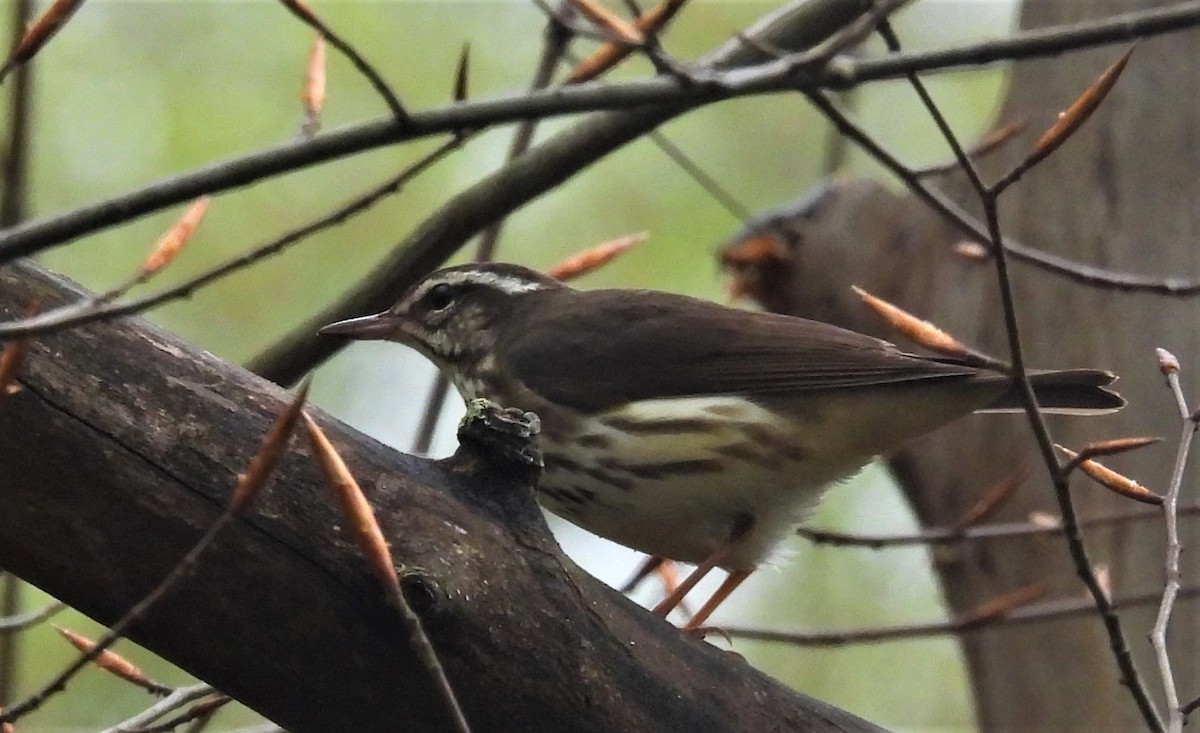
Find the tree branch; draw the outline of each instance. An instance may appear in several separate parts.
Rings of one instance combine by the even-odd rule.
[[[553,544],[527,486],[536,476],[467,445],[446,462],[401,455],[325,417],[318,417],[370,498],[392,547],[406,596],[422,619],[474,731],[744,730],[863,731],[879,729],[828,706],[793,693],[719,651],[681,634],[572,566]],[[287,394],[138,320],[128,319],[55,334],[32,344],[20,390],[0,407],[0,557],[7,568],[100,621],[110,623],[160,580],[222,510],[227,493]],[[340,524],[306,448],[297,444],[284,458],[254,513],[231,524],[188,579],[160,601],[128,635],[292,731],[445,731],[424,670],[409,653],[384,597]],[[0,310],[11,315],[39,297],[49,306],[82,295],[29,264],[0,270]]]
[[[550,117],[599,110],[627,110],[634,116],[653,108],[657,124],[700,106],[735,97],[795,90],[844,89],[869,81],[900,78],[913,71],[946,71],[998,61],[1056,55],[1068,50],[1125,41],[1181,30],[1200,24],[1200,0],[1077,24],[1017,34],[1010,38],[930,52],[892,54],[876,59],[837,58],[824,69],[807,69],[796,56],[768,61],[762,52],[735,40],[705,60],[719,67],[706,73],[703,83],[684,83],[672,76],[618,83],[592,82],[530,94],[526,93],[458,103],[444,108],[413,112],[403,127],[390,117],[351,125],[305,140],[298,140],[223,161],[153,183],[114,198],[0,232],[0,262],[14,259],[202,195],[227,191],[270,177],[392,144],[468,129],[480,129],[525,119]],[[807,48],[860,15],[862,0],[812,0],[784,7],[746,35],[760,39],[764,46],[789,50]],[[741,64],[746,68],[720,69]]]

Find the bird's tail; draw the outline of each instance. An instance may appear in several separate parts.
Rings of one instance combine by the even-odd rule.
[[[1117,392],[1107,388],[1118,378],[1109,371],[1093,369],[1073,369],[1054,371],[1033,371],[1028,374],[1038,403],[1048,414],[1102,414],[1116,411],[1127,403]],[[1014,412],[1024,409],[1018,388],[1015,384],[983,410],[987,412]]]

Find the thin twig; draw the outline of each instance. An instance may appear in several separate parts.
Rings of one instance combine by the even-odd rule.
[[[382,199],[396,193],[410,180],[449,153],[461,146],[462,139],[456,137],[433,151],[396,176],[323,217],[250,250],[235,258],[159,292],[121,302],[99,302],[90,298],[37,316],[0,324],[0,337],[45,334],[66,328],[117,316],[143,312],[164,303],[187,297],[200,288],[247,267],[265,258],[279,253],[291,245],[327,228],[337,225],[366,210]]]
[[[736,197],[713,176],[706,171],[693,159],[660,131],[652,131],[646,136],[689,177],[694,181],[729,214],[744,224],[753,217],[753,212]]]
[[[220,709],[231,702],[233,698],[223,695],[217,695],[208,699],[202,700],[187,710],[167,719],[149,726],[131,731],[129,733],[171,733],[186,723],[191,723],[186,733],[196,733],[203,730],[211,721]]]
[[[987,186],[930,95],[914,72],[907,75],[912,86],[954,154],[983,208],[987,232],[985,243],[992,252],[1009,352],[1010,370],[1044,464],[1052,481],[1063,525],[1064,536],[1077,573],[1086,587],[1105,626],[1117,666],[1145,721],[1153,730],[1162,731],[1162,723],[1131,654],[1120,619],[1095,572],[1082,537],[1068,482],[1070,474],[1060,467],[1045,418],[1038,404],[1027,372],[1006,250],[999,221],[999,198],[1004,186]],[[885,24],[880,29],[892,51],[898,50],[898,40]]]
[[[410,123],[409,116],[395,93],[379,73],[353,46],[338,35],[320,18],[300,0],[280,0],[284,7],[296,17],[319,33],[332,45],[341,52],[366,79],[382,98],[387,105],[398,128],[403,129]]]
[[[1083,23],[1022,32],[1007,39],[965,46],[941,52],[892,54],[878,59],[838,58],[834,69],[798,73],[793,62],[784,60],[726,70],[711,70],[707,84],[688,86],[669,76],[628,82],[591,82],[567,88],[468,102],[412,114],[403,129],[391,118],[362,123],[213,164],[143,186],[126,194],[0,232],[0,261],[9,261],[207,193],[213,194],[267,178],[385,145],[465,129],[479,129],[525,119],[608,109],[629,109],[656,106],[678,115],[694,107],[736,97],[798,89],[844,88],[870,81],[897,78],[911,71],[944,71],[996,61],[1061,54],[1066,51],[1163,34],[1200,25],[1200,0],[1194,0],[1163,8],[1144,10]]]
[[[992,250],[1013,375],[1040,453],[1052,480],[1064,529],[1064,534],[1077,574],[1086,586],[1104,625],[1123,682],[1129,689],[1146,723],[1155,731],[1162,731],[1162,723],[1133,658],[1119,617],[1095,572],[1080,530],[1066,475],[1059,470],[1049,429],[1039,408],[1026,369],[1010,273],[1008,269],[1008,254],[1002,244],[998,202],[995,192],[983,186],[977,173],[970,175],[984,209],[989,241]],[[972,162],[964,156],[960,160],[965,170],[975,170]]]
[[[882,642],[949,634],[963,634],[1000,626],[1008,626],[1090,616],[1096,609],[1090,597],[1048,601],[1030,604],[1012,609],[1001,615],[983,618],[971,618],[850,630],[816,631],[781,631],[722,625],[721,629],[734,638],[782,642],[805,646],[838,646],[850,644]],[[1129,608],[1154,605],[1160,599],[1157,594],[1147,593],[1120,598],[1113,602],[1113,607],[1122,610]],[[1180,591],[1180,599],[1192,599],[1200,597],[1200,588],[1185,588]]]
[[[14,226],[26,217],[29,186],[30,135],[33,86],[33,65],[22,63],[15,69],[8,97],[8,138],[3,160],[3,186],[0,192],[0,229]],[[0,635],[0,702],[12,699],[22,642],[14,635]],[[11,617],[22,606],[23,582],[14,575],[4,575],[0,580],[0,617]],[[33,17],[34,0],[18,0],[12,4],[11,19],[15,49]],[[0,375],[0,392],[7,390],[10,386],[4,383],[4,377]]]
[[[972,160],[979,160],[1002,148],[1027,128],[1027,124],[1024,120],[1004,125],[995,129],[981,140],[974,144],[967,154]],[[960,169],[957,160],[952,159],[946,162],[930,165],[925,167],[912,169],[913,174],[921,178],[926,178],[944,175],[956,172]]]
[[[959,167],[967,176],[973,188],[980,192],[984,186],[966,150],[961,144],[940,109],[915,71],[908,71],[905,76],[943,138],[950,148]],[[902,49],[898,38],[888,21],[885,19],[880,21],[878,30],[889,50],[894,53],[899,53]],[[1011,365],[1015,372],[1017,364]]]
[[[567,84],[574,84],[593,79],[613,68],[629,55],[633,49],[628,44],[614,43],[606,43],[586,58],[576,63],[566,81]],[[644,35],[648,45],[657,51],[659,41],[658,35],[664,27],[685,4],[687,0],[665,0],[646,13],[637,13],[634,23],[635,29]]]
[[[127,733],[147,726],[167,714],[176,710],[193,701],[203,698],[216,692],[211,686],[201,683],[177,689],[148,708],[114,726],[105,729],[100,733]]]
[[[53,0],[39,17],[31,22],[23,22],[14,26],[13,30],[16,40],[10,54],[0,67],[0,84],[11,70],[25,66],[57,33],[61,31],[83,3],[83,0]],[[27,21],[32,15],[27,12],[20,12],[21,21]]]
[[[0,227],[11,227],[26,217],[28,189],[29,143],[31,101],[33,90],[33,75],[31,65],[22,65],[15,70],[8,100],[9,106],[8,117],[9,137],[3,160],[3,189],[0,193]],[[15,39],[20,37],[32,17],[33,0],[18,0],[12,4],[12,27]]]
[[[825,94],[806,94],[807,98],[832,122],[839,133],[861,147],[873,158],[904,183],[912,193],[958,228],[974,242],[987,243],[986,226],[941,192],[927,185],[919,173],[910,169],[863,130]],[[1191,297],[1200,295],[1200,280],[1168,277],[1161,278],[1118,272],[1083,264],[1041,251],[1005,237],[1003,246],[1013,259],[1087,286],[1122,292],[1144,292],[1177,297]]]
[[[549,23],[557,25],[560,29],[568,32],[573,36],[602,43],[617,42],[622,42],[618,35],[607,29],[598,26],[593,23],[578,22],[574,19],[580,14],[574,13],[567,15],[556,11],[548,4],[547,0],[531,0],[534,6],[540,10],[546,17]],[[574,9],[574,3],[570,4]]]
[[[544,32],[545,42],[530,87],[531,94],[547,87],[551,83],[555,69],[564,57],[573,35],[565,21],[565,14],[570,13],[574,5],[570,0],[563,0],[559,12],[551,15]],[[437,425],[450,391],[449,379],[439,369],[434,377],[414,440],[413,453],[420,455],[428,454]],[[532,142],[539,119],[524,120],[516,127],[506,155],[506,162],[511,162],[527,151]],[[505,222],[505,218],[499,218],[483,232],[475,253],[475,261],[490,261],[493,257]]]
[[[18,632],[37,625],[47,620],[66,608],[66,604],[59,602],[52,602],[40,608],[20,614],[16,614],[0,617],[0,635]],[[15,580],[15,576],[5,576],[11,578]]]
[[[1164,368],[1166,380],[1178,406],[1182,425],[1177,455],[1162,507],[1166,535],[1165,584],[1155,622],[1150,635],[1150,640],[1159,667],[1166,707],[1168,733],[1181,733],[1186,720],[1186,714],[1180,705],[1167,644],[1167,628],[1180,588],[1180,557],[1182,549],[1178,531],[1178,502],[1190,447],[1199,426],[1189,409],[1179,379],[1179,368]]]
[[[1030,522],[1011,522],[987,524],[970,527],[957,531],[952,528],[932,528],[910,534],[878,535],[856,534],[800,527],[796,534],[815,544],[876,549],[903,546],[953,545],[971,542],[1045,536],[1057,536],[1063,534],[1063,527],[1058,519],[1052,523]],[[1093,528],[1117,525],[1132,522],[1161,519],[1161,510],[1157,509],[1135,510],[1088,518],[1079,519],[1079,528]],[[1178,508],[1180,516],[1194,516],[1200,514],[1200,503]]]
[[[426,671],[448,718],[457,733],[470,733],[470,728],[455,691],[421,620],[405,598],[394,560],[370,503],[338,452],[314,420],[303,414],[313,454],[365,560],[387,595],[388,604],[395,612],[405,632],[409,649]]]

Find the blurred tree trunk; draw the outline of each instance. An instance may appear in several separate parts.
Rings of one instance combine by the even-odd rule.
[[[1004,234],[1032,246],[1081,263],[1142,274],[1188,277],[1200,272],[1195,241],[1200,230],[1198,120],[1200,34],[1192,32],[1142,42],[1109,99],[1078,134],[1002,198]],[[847,290],[852,282],[934,321],[969,343],[999,356],[1007,356],[992,262],[969,261],[950,250],[963,235],[935,217],[921,204],[866,182],[841,180],[808,204],[805,216],[794,218],[793,250],[755,287],[761,300],[772,309],[838,322],[894,340]],[[1071,447],[1102,436],[1157,435],[1167,438],[1162,446],[1106,462],[1156,489],[1165,490],[1181,425],[1156,364],[1154,348],[1165,347],[1181,358],[1185,386],[1196,393],[1190,373],[1200,365],[1197,300],[1090,288],[1024,265],[1013,265],[1019,316],[1030,365],[1044,367],[1104,366],[1122,375],[1118,387],[1132,404],[1118,416],[1096,419],[1052,418],[1054,440]],[[1136,706],[1122,685],[1099,619],[1029,625],[968,635],[964,640],[982,730],[1140,730]],[[949,526],[992,484],[1025,463],[1036,469],[997,519],[1022,521],[1034,510],[1056,512],[1051,486],[1041,466],[1024,416],[978,416],[909,445],[890,464],[924,525]],[[969,544],[933,553],[951,613],[961,613],[995,596],[1028,584],[1046,581],[1055,597],[1084,594],[1061,539]],[[998,121],[1029,120],[1029,131],[984,163],[985,180],[993,180],[1023,156],[1037,136],[1117,57],[1121,49],[1107,48],[1017,64]],[[1165,530],[1157,520],[1092,530],[1086,536],[1094,561],[1110,567],[1116,595],[1162,591]],[[1021,26],[1030,28],[1099,17],[1146,4],[1125,0],[1026,1]],[[1195,607],[1179,605],[1170,633],[1179,696],[1186,701],[1198,694]],[[1156,609],[1146,608],[1122,613],[1130,645],[1151,691],[1162,685],[1146,639]],[[1079,477],[1071,484],[1082,516],[1136,508]],[[1182,537],[1185,548],[1195,545],[1195,525],[1187,522]],[[1198,577],[1185,552],[1185,585],[1195,585]],[[1195,481],[1187,479],[1183,502],[1195,501]],[[970,194],[960,185],[957,198],[970,203]]]

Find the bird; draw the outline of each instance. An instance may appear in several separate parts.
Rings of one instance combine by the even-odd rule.
[[[537,414],[542,426],[537,439],[545,464],[535,492],[547,510],[593,533],[656,557],[697,564],[696,570],[653,610],[664,618],[706,573],[719,566],[729,574],[717,590],[684,627],[699,630],[715,608],[759,566],[776,560],[780,543],[808,517],[827,489],[900,444],[975,411],[1016,411],[1022,408],[1016,383],[1008,373],[954,358],[906,353],[887,341],[800,317],[744,310],[667,292],[629,289],[576,289],[524,266],[501,263],[474,263],[437,270],[418,282],[388,311],[328,324],[318,333],[358,339],[395,341],[413,348],[435,363],[467,402],[480,398]],[[1108,387],[1117,377],[1098,368],[1029,372],[1038,404],[1048,412],[1103,413],[1119,409],[1125,401]]]

